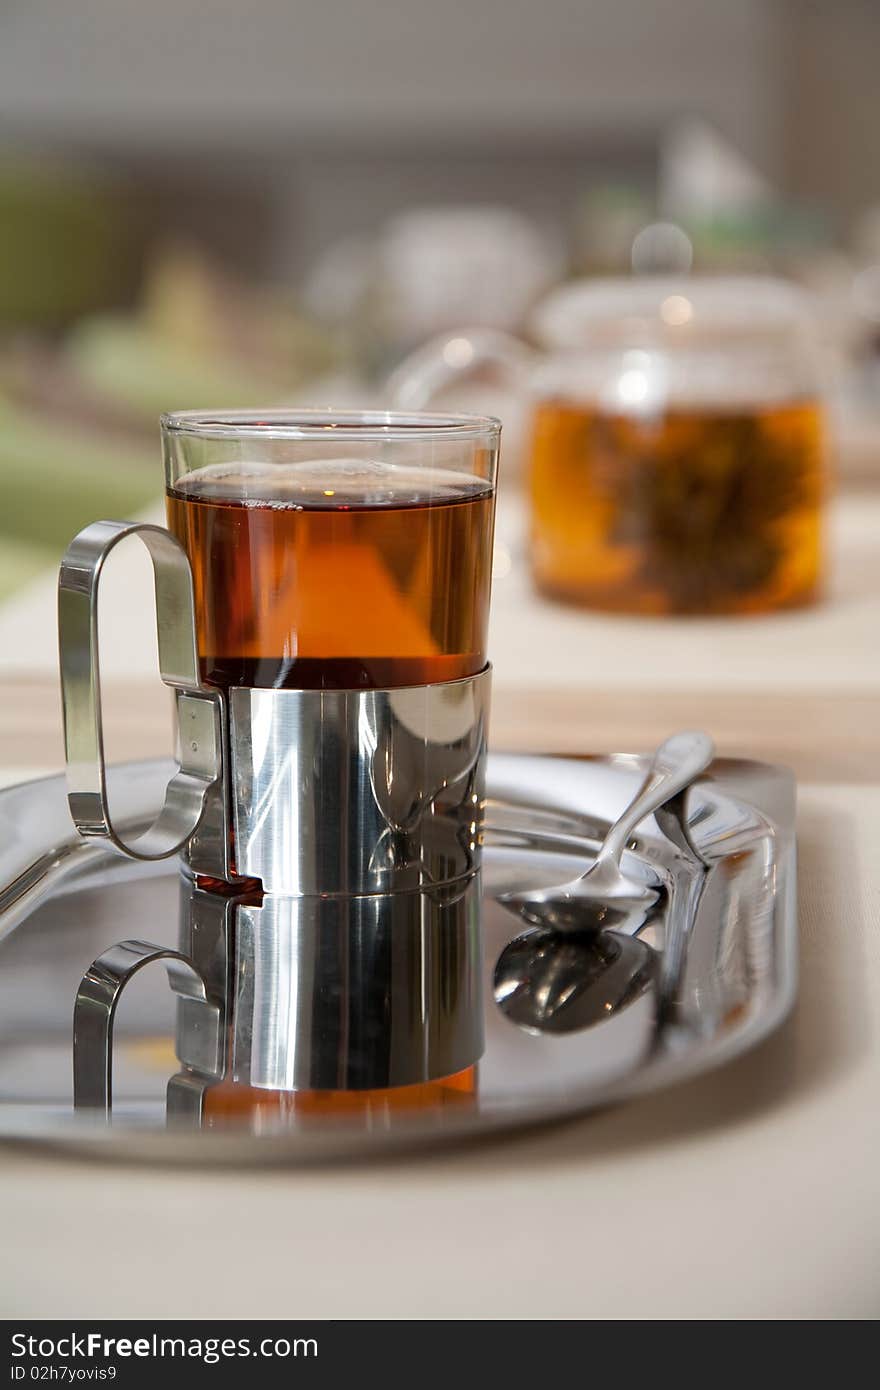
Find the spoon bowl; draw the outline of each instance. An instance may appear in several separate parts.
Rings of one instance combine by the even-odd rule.
[[[524,932],[507,945],[498,958],[493,979],[496,1004],[509,1019],[521,1027],[538,1032],[564,1033],[582,1030],[608,1020],[651,990],[658,979],[658,954],[643,941],[606,930],[579,934],[543,928]]]
[[[611,929],[629,936],[639,931],[658,901],[659,891],[626,875],[620,867],[621,857],[637,824],[683,792],[709,765],[714,757],[714,744],[710,737],[703,732],[690,731],[673,734],[657,748],[642,787],[607,834],[592,866],[580,877],[562,885],[499,894],[497,901],[519,914],[527,923],[561,932],[591,933]]]

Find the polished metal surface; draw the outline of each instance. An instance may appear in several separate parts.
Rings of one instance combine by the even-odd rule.
[[[116,1012],[123,989],[130,979],[147,965],[160,959],[165,963],[170,988],[181,998],[181,1012],[191,1051],[197,1055],[189,1063],[194,1070],[222,1075],[225,1039],[221,1009],[207,994],[204,980],[189,958],[169,948],[137,940],[128,940],[116,944],[101,954],[85,973],[76,993],[73,1018],[73,1103],[76,1110],[97,1110],[109,1116],[112,1106],[113,1030]]]
[[[491,671],[488,667],[478,675],[453,682],[386,690],[316,691],[235,688],[229,697],[233,821],[237,874],[260,880],[267,892],[282,895],[373,894],[436,886],[466,878],[475,870],[484,796],[485,759]]]
[[[275,1090],[363,1090],[415,1084],[454,1074],[476,1063],[483,1050],[483,1031],[479,877],[475,877],[452,893],[432,891],[329,900],[266,898],[260,907],[240,907],[236,917],[231,1074],[234,1081]]]
[[[636,1001],[655,985],[660,954],[640,939],[604,929],[587,933],[559,932],[550,928],[532,928],[509,943],[499,955],[494,974],[495,1000],[502,1012],[514,1023],[537,1032],[565,1033],[602,1024]]]
[[[628,934],[640,929],[657,900],[657,891],[621,872],[621,857],[637,825],[687,788],[712,763],[715,748],[710,736],[698,731],[683,731],[668,737],[655,751],[642,786],[608,832],[588,872],[569,883],[506,894],[501,900],[531,924],[561,931],[589,932],[610,928]]]
[[[689,945],[710,870],[690,832],[687,805],[691,788],[685,788],[656,810],[655,817],[661,832],[682,853],[662,909],[663,951],[618,928],[557,931],[554,927],[534,927],[513,940],[500,954],[494,974],[495,998],[500,1009],[518,1025],[540,1031],[567,1032],[600,1024],[641,998],[650,989],[654,989],[658,1031],[673,1017]],[[647,897],[660,920],[659,893],[642,884],[642,895]],[[605,846],[620,827],[619,820],[604,841]],[[637,919],[636,928],[645,928],[644,919]]]
[[[6,788],[0,795],[2,810],[2,834],[0,838],[0,943],[54,890],[70,889],[84,875],[99,871],[103,880],[114,881],[132,877],[137,865],[123,856],[108,855],[107,840],[97,838],[85,839],[76,833],[71,821],[63,776]],[[128,837],[135,837],[152,823],[174,765],[164,759],[107,768],[117,823]]]
[[[362,1090],[417,1084],[460,1071],[476,1063],[483,1050],[482,977],[479,876],[451,889],[354,898],[306,899],[271,897],[246,902],[207,892],[181,881],[179,950],[206,986],[208,1006],[220,1000],[230,1048],[228,1062],[215,1078],[266,1090]],[[206,1063],[205,1038],[212,1035],[211,1018],[187,997],[179,1006],[176,1050],[179,1063],[200,1073],[212,1070]],[[103,1068],[103,1057],[90,1044],[78,1050],[77,1065],[84,1071]]]
[[[648,761],[630,756],[581,760],[489,755],[482,871],[482,1012],[486,1043],[470,1089],[442,1091],[443,1100],[394,1102],[396,1091],[375,1094],[362,1108],[261,1111],[259,1121],[240,1114],[199,1128],[205,1083],[182,1071],[174,1049],[175,1008],[160,972],[145,971],[127,990],[116,1021],[113,1123],[72,1110],[70,1004],[85,966],[125,931],[178,951],[180,874],[173,865],[138,864],[94,851],[94,842],[79,841],[68,857],[58,835],[66,815],[63,779],[53,778],[0,793],[0,892],[19,925],[2,935],[9,919],[0,915],[0,1137],[120,1159],[174,1163],[309,1163],[416,1147],[435,1153],[439,1144],[569,1115],[656,1090],[729,1061],[766,1036],[789,1012],[796,988],[794,789],[790,773],[761,764],[719,759],[689,793],[685,827],[705,878],[695,895],[697,863],[649,817],[633,835],[621,859],[624,873],[658,891],[658,911],[637,937],[657,954],[660,973],[644,993],[600,1023],[565,1031],[516,1024],[495,1003],[497,961],[517,933],[517,919],[495,899],[513,891],[568,882],[589,867],[603,839],[644,778]],[[118,794],[126,826],[145,818],[166,765],[140,764],[123,769]],[[680,967],[663,1008],[662,968],[677,935],[682,944]],[[223,970],[206,937],[203,957]],[[27,885],[17,897],[12,881]]]
[[[59,648],[69,809],[76,827],[84,837],[104,838],[125,854],[145,860],[166,858],[181,851],[203,818],[210,802],[219,798],[222,774],[221,697],[200,687],[191,570],[184,550],[170,534],[158,526],[101,520],[85,528],[72,540],[61,563],[58,594]],[[104,750],[98,631],[98,601],[101,574],[108,556],[121,541],[136,535],[149,551],[154,570],[160,676],[177,694],[178,768],[167,784],[163,806],[155,820],[130,841],[117,827],[110,813]]]
[[[73,1047],[75,1107],[110,1111],[113,1020],[124,986],[142,966],[156,959],[167,960],[169,983],[179,997],[176,1054],[183,1067],[208,1079],[268,1090],[365,1090],[423,1083],[464,1070],[478,1060],[483,1048],[479,875],[449,887],[386,895],[292,898],[255,894],[250,901],[206,891],[181,876],[179,950],[139,941],[121,943],[102,954],[88,969],[76,993]],[[172,1091],[175,1098],[195,1092],[180,1075]],[[223,1041],[229,1039],[228,1065]]]
[[[688,952],[703,896],[709,884],[711,865],[704,857],[691,832],[688,810],[689,789],[684,789],[656,811],[655,816],[659,827],[668,840],[680,850],[681,858],[676,879],[676,891],[667,908],[664,929],[664,944],[658,984],[658,1020],[661,1026],[672,1017],[688,958]]]

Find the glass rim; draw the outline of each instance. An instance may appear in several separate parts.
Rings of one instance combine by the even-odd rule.
[[[267,439],[323,441],[414,443],[486,439],[497,441],[501,431],[501,421],[495,416],[468,414],[336,409],[330,407],[310,409],[233,410],[190,410],[165,413],[159,418],[162,433],[212,439]]]

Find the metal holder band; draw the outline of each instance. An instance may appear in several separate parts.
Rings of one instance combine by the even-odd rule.
[[[229,693],[231,787],[236,873],[261,881],[266,892],[297,897],[383,893],[431,888],[467,877],[476,869],[484,796],[484,775],[491,672],[488,667],[478,675],[458,681],[398,689],[341,691],[234,689]]]
[[[59,645],[69,806],[74,823],[82,836],[108,838],[118,850],[137,859],[149,860],[169,857],[185,847],[211,804],[220,798],[223,767],[221,696],[200,686],[195,627],[192,576],[187,556],[177,541],[165,529],[147,524],[101,521],[88,526],[74,538],[63,558],[59,578]],[[165,683],[176,690],[179,769],[166,788],[164,804],[154,823],[134,840],[126,840],[113,823],[108,803],[101,698],[98,629],[98,587],[105,560],[118,543],[136,534],[150,553],[154,569],[160,674]]]

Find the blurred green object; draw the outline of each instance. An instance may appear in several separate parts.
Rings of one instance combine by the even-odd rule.
[[[104,517],[124,518],[138,512],[161,495],[162,487],[158,440],[154,449],[44,421],[0,401],[0,494],[4,500],[0,516],[0,549],[4,557],[4,571],[14,568],[17,553],[27,567],[28,546],[45,553],[47,563],[55,563],[76,531],[91,521]],[[21,574],[20,583],[29,576]]]
[[[92,317],[75,328],[67,346],[67,359],[88,388],[118,405],[124,405],[140,417],[155,422],[164,411],[189,408],[260,407],[271,401],[273,391],[261,373],[252,376],[235,362],[197,352],[161,336],[132,319],[112,316]]]
[[[720,213],[701,219],[684,220],[683,225],[693,244],[696,266],[705,271],[753,270],[766,272],[769,268],[789,275],[801,262],[831,245],[831,230],[827,216],[817,209],[807,206],[774,201],[747,209]]]
[[[37,545],[0,533],[0,601],[4,600],[37,576],[58,565],[59,554],[51,548]]]
[[[102,517],[130,517],[161,496],[162,480],[157,428],[159,414],[172,409],[259,407],[277,402],[332,360],[332,345],[280,291],[241,283],[194,249],[169,247],[159,255],[143,288],[137,313],[97,312],[79,318],[60,342],[46,334],[14,335],[0,352],[0,598],[9,594],[41,569],[56,566],[70,538],[83,526]],[[79,203],[79,222],[69,214],[63,227],[87,237],[90,213],[97,215],[99,203]],[[45,218],[34,222],[34,236],[58,230],[50,204],[31,198],[32,209],[41,206]],[[115,260],[105,220],[102,237],[92,228],[103,257]],[[0,267],[12,282],[25,254],[20,245],[10,265]],[[79,292],[98,293],[98,276],[79,278]],[[61,297],[53,293],[43,304],[47,319],[58,312]],[[49,251],[42,242],[28,265],[30,272]],[[56,246],[53,265],[65,266],[65,252]],[[8,229],[0,225],[0,252]],[[0,168],[0,217],[2,213],[2,172]],[[16,234],[26,242],[23,223]]]
[[[91,316],[74,327],[65,349],[66,362],[88,390],[152,426],[158,414],[175,409],[261,407],[279,401],[309,377],[333,365],[332,347],[327,335],[303,317],[281,291],[242,283],[195,248],[169,245],[159,253],[147,277],[136,316],[109,314]]]
[[[114,185],[97,175],[48,162],[0,156],[0,326],[62,325],[83,312],[116,302],[130,290],[138,259],[135,238],[124,198]]]
[[[574,273],[584,275],[612,275],[629,274],[631,267],[631,250],[635,235],[655,216],[652,197],[641,186],[622,183],[600,183],[590,189],[579,198],[575,211],[573,231],[572,266]]]

